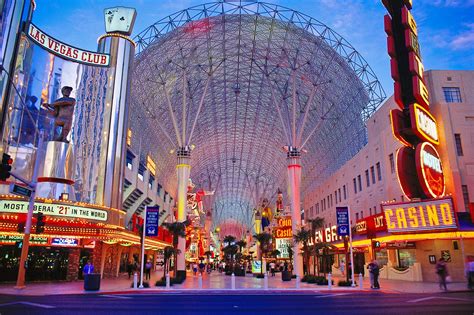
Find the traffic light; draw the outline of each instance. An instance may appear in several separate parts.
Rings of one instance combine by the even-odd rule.
[[[24,233],[25,226],[25,222],[21,222],[20,224],[19,222],[17,229],[18,233]]]
[[[38,213],[37,214],[36,230],[36,234],[40,234],[44,232],[45,230],[44,226],[45,226],[44,218],[44,214],[40,212]]]
[[[5,153],[3,153],[2,160],[0,167],[0,181],[6,181],[11,175],[10,171],[11,172],[13,160],[12,161],[11,156]]]

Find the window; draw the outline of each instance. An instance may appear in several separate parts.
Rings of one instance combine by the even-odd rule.
[[[344,200],[348,199],[347,198],[347,196],[346,185],[343,185],[343,188]]]
[[[357,193],[357,189],[356,178],[353,178],[354,189],[354,193]]]
[[[470,201],[468,187],[467,185],[462,185],[463,198],[464,200],[466,210],[469,210],[469,205]]]
[[[361,211],[360,214],[360,218],[363,219],[364,217],[363,211]]]
[[[166,202],[167,197],[168,195],[168,191],[167,193],[165,190],[164,195],[163,201]]]
[[[359,213],[356,213],[356,220],[359,220]]]
[[[370,168],[371,172],[372,184],[375,184],[376,180],[375,174],[375,170],[374,166],[370,166],[372,167]]]
[[[394,156],[392,152],[389,156],[389,160],[391,172],[393,175],[395,172],[395,167]]]
[[[162,188],[161,184],[158,184],[157,187],[157,195],[160,196]]]
[[[372,214],[372,208],[369,208],[369,216],[373,215]]]
[[[154,176],[150,174],[149,179],[148,185],[149,189],[151,189],[153,185],[154,181]]]
[[[129,150],[127,150],[126,155],[126,165],[129,170],[132,170],[133,166],[133,161],[135,157],[135,155]]]
[[[362,184],[361,175],[358,175],[358,183],[359,191],[362,191]]]
[[[378,181],[381,181],[382,179],[381,171],[381,167],[380,162],[378,162],[376,163],[377,177]]]
[[[339,187],[338,192],[339,198],[339,202],[343,201],[342,200],[341,194],[341,190]]]
[[[458,87],[443,87],[443,89],[445,100],[448,103],[461,103],[462,101],[460,90],[460,88]]]
[[[366,184],[368,188],[370,185],[369,170],[365,170]]]
[[[145,166],[142,162],[141,164],[140,162],[138,170],[138,174],[137,176],[142,182],[144,179],[144,174],[146,170]]]
[[[459,134],[454,134],[455,138],[456,149],[458,157],[459,156],[463,156],[463,151],[461,139],[461,135]]]
[[[338,201],[338,198],[337,189],[334,193],[335,197],[335,202],[337,205]]]
[[[374,206],[374,214],[377,214],[377,206]]]

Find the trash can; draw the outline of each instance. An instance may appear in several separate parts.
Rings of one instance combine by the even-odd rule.
[[[85,274],[84,277],[84,290],[87,291],[98,291],[100,288],[100,274],[98,273],[94,273],[92,274]]]

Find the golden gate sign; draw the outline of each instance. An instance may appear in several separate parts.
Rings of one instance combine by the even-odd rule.
[[[403,147],[399,148],[396,155],[396,171],[400,186],[407,199],[419,198],[426,199],[443,197],[445,193],[445,180],[440,155],[435,146],[440,142],[436,119],[430,113],[429,94],[424,79],[424,68],[421,58],[416,21],[410,12],[413,2],[409,0],[381,0],[389,13],[384,18],[384,27],[387,34],[387,46],[390,57],[391,72],[394,83],[394,99],[399,108],[390,111],[391,124],[394,137],[402,143]]]

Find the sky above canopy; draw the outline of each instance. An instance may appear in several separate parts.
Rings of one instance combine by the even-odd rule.
[[[50,35],[71,45],[95,51],[97,45],[96,40],[104,31],[103,9],[115,6],[128,6],[135,7],[138,13],[133,36],[158,20],[177,11],[196,5],[212,1],[200,0],[83,0],[79,1],[63,0],[37,0],[37,7],[33,19],[35,24]],[[351,43],[373,69],[388,95],[393,91],[389,68],[389,60],[386,50],[386,36],[383,30],[383,17],[385,9],[379,0],[367,0],[363,1],[351,0],[266,0],[266,2],[285,6],[308,15],[326,24]],[[425,69],[435,69],[472,70],[474,62],[474,0],[414,0],[412,12],[418,24],[422,55]]]

